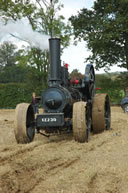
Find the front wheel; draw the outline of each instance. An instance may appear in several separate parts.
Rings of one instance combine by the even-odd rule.
[[[86,141],[88,142],[90,131],[91,124],[91,120],[88,113],[88,107],[86,102],[81,102],[83,101],[74,103],[73,108],[73,133],[75,141],[82,143]]]
[[[32,105],[25,103],[21,103],[16,106],[15,114],[14,127],[15,136],[17,143],[25,144],[28,143],[32,142],[34,138],[35,134],[35,125],[34,121],[35,121],[34,111]]]

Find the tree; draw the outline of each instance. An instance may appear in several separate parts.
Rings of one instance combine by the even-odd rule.
[[[8,82],[15,83],[20,82],[25,82],[27,75],[30,70],[30,67],[26,65],[25,64],[26,60],[27,61],[25,56],[22,56],[22,51],[20,50],[18,50],[17,46],[13,44],[10,42],[4,42],[4,43],[0,45],[0,83],[10,83]],[[22,66],[21,64],[22,62]]]
[[[10,67],[15,65],[16,64],[18,55],[19,55],[17,49],[16,45],[13,44],[9,42],[4,42],[4,43],[0,45],[0,68],[3,69],[5,67]]]
[[[73,31],[76,39],[82,39],[86,41],[87,42],[87,46],[90,51],[92,51],[92,56],[91,54],[87,60],[88,60],[95,63],[97,69],[100,68],[104,67],[108,68],[116,64],[121,67],[125,67],[128,71],[128,23],[127,25],[128,17],[128,1],[124,0],[96,0],[92,9],[90,10],[86,9],[82,9],[78,14],[77,16],[72,16],[70,19],[71,22],[73,27]]]
[[[27,55],[27,59],[28,57],[27,61],[29,66],[31,66],[30,72],[28,74],[28,82],[30,82],[32,86],[32,82],[33,84],[33,89],[35,86],[41,88],[45,88],[47,85],[48,72],[49,66],[49,62],[48,60],[49,56],[49,52],[47,50],[43,51],[39,50],[41,49],[34,48],[30,48],[32,49],[28,50]]]
[[[120,81],[117,77],[118,77],[118,74],[116,73],[107,73],[103,74],[96,74],[96,87],[102,88],[100,90],[96,90],[96,93],[108,93],[109,96],[111,101],[111,105],[112,103],[116,104],[120,104],[121,101],[124,96],[124,93],[123,88]]]
[[[60,37],[62,41],[62,44],[64,48],[68,46],[69,45],[70,35],[70,26],[64,22],[64,17],[61,15],[59,15],[59,12],[63,6],[60,2],[59,0],[47,1],[49,0],[34,0],[36,1],[31,0],[27,0],[21,1],[17,0],[13,1],[14,0],[7,0],[5,3],[4,0],[0,0],[0,15],[2,19],[4,19],[6,25],[9,19],[16,20],[24,18],[27,18],[29,22],[33,29],[43,34],[46,34],[52,37]]]
[[[119,75],[118,75],[116,80],[120,82],[120,87],[123,88],[124,92],[127,87],[128,89],[128,72],[120,72]]]
[[[84,76],[84,75],[80,73],[78,69],[74,69],[70,74],[70,77],[73,81],[75,77],[77,80],[78,78],[78,80],[83,78]]]
[[[29,19],[29,15],[31,15],[35,10],[35,6],[29,2],[31,1],[29,0],[13,0],[15,1],[11,0],[1,0],[0,3],[0,17],[4,20],[6,24],[8,20],[11,19],[15,21],[18,19],[21,19],[23,17],[28,17]]]
[[[10,67],[5,68],[1,71],[0,72],[0,83],[23,83],[27,82],[27,77],[31,69],[30,67],[26,67],[15,65]]]
[[[65,24],[64,22],[64,18],[63,16],[58,14],[61,9],[64,6],[58,1],[60,0],[54,0],[50,2],[51,1],[45,0],[34,0],[36,1],[30,0],[19,1],[7,0],[5,4],[3,0],[1,1],[0,2],[0,16],[4,19],[5,23],[6,24],[9,19],[11,19],[15,20],[23,18],[27,18],[29,22],[33,29],[34,30],[43,34],[46,34],[52,37],[60,37],[62,41],[63,49],[69,45],[70,35],[70,26]],[[49,64],[48,59],[49,54],[47,50],[43,52],[41,50],[34,48],[30,49],[27,50],[27,54],[25,54],[26,58],[28,59],[27,62],[30,66],[31,64],[34,69],[35,67],[35,71],[33,70],[32,69],[33,74],[35,77],[35,72],[39,71],[38,72],[37,74],[44,77],[43,79],[46,86],[46,80],[47,82]],[[42,82],[42,78],[40,83],[41,84]],[[23,61],[25,61],[22,56]]]

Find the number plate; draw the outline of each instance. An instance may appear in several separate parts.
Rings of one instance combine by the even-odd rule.
[[[50,118],[42,118],[42,122],[57,122],[57,118],[53,117],[55,118],[52,117]]]
[[[64,114],[62,113],[43,113],[45,114],[39,115],[37,117],[37,127],[56,127],[63,126],[64,124]]]

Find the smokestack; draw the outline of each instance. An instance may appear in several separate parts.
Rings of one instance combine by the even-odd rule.
[[[60,72],[61,68],[60,53],[60,39],[58,38],[50,38],[49,40],[50,56],[50,72],[49,76],[50,86],[52,82],[52,86],[54,84],[58,84],[60,81]]]

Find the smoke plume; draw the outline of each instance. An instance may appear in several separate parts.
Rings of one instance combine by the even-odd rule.
[[[15,22],[9,21],[5,26],[3,22],[0,22],[0,40],[1,42],[2,38],[6,38],[4,37],[8,35],[8,34],[12,34],[14,36],[18,36],[20,40],[21,39],[29,43],[31,47],[36,47],[41,49],[42,50],[48,49],[48,41],[49,37],[47,35],[43,35],[38,32],[34,31],[33,30],[30,24],[26,23],[28,24],[23,23],[22,20],[19,20]]]

